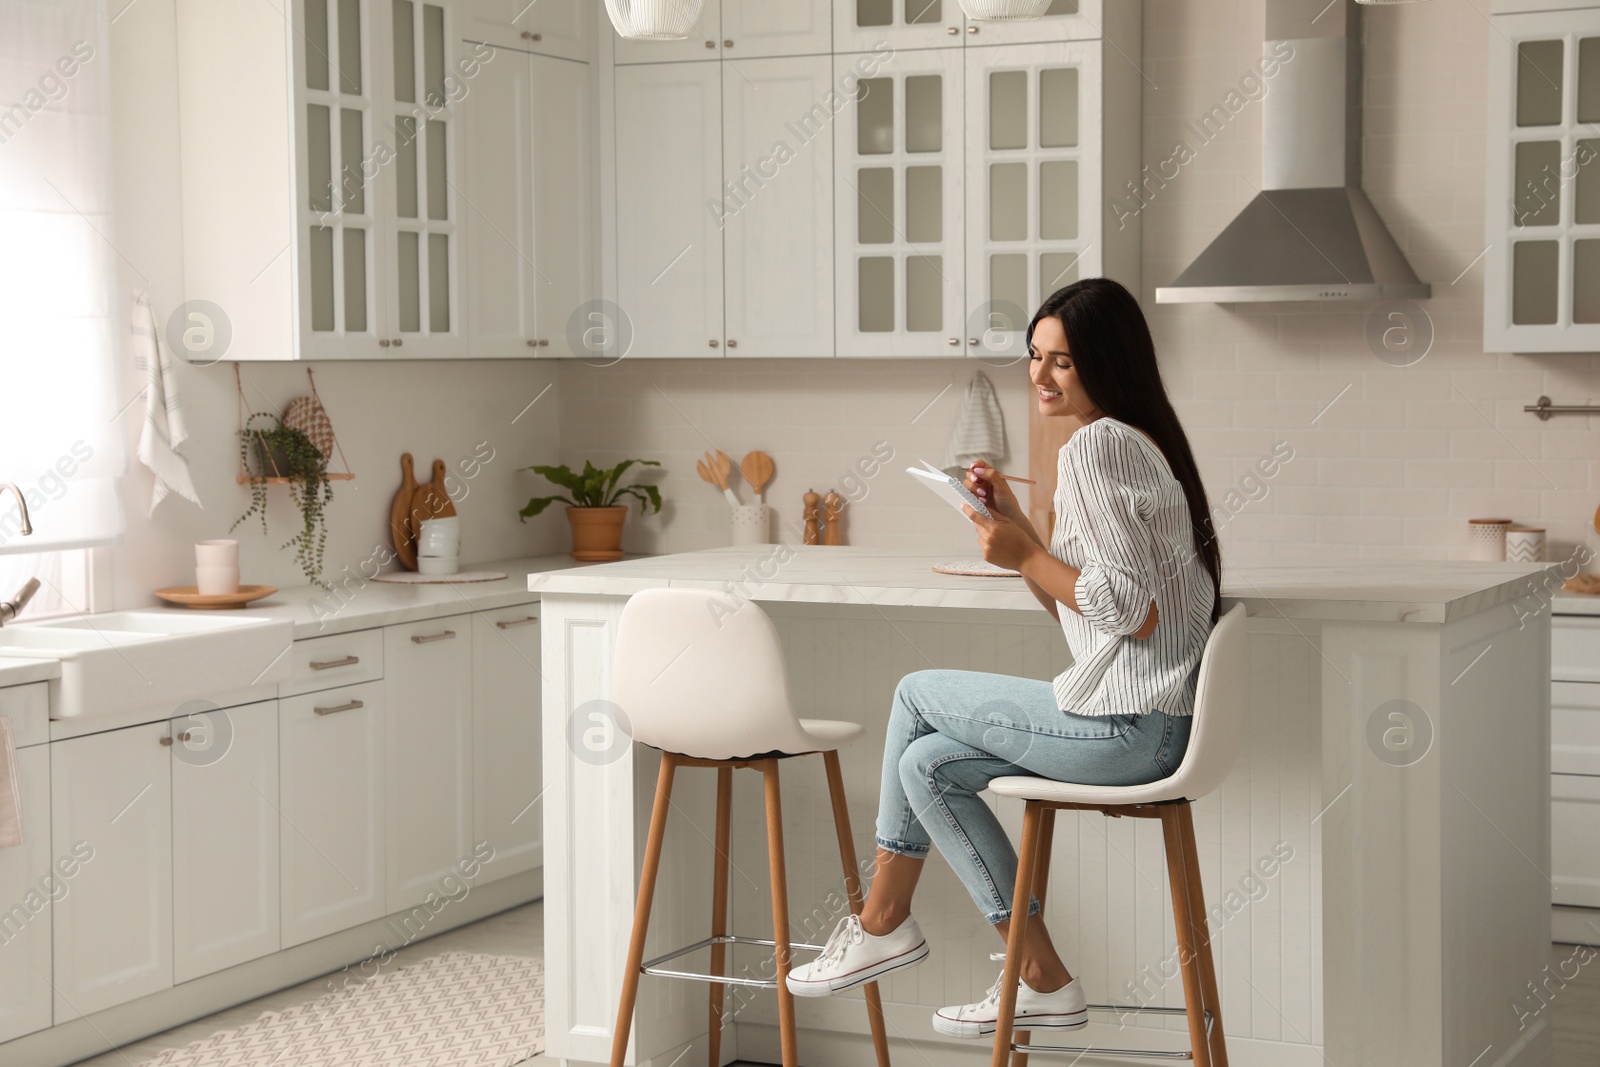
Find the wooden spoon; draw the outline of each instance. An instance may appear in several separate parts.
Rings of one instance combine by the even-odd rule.
[[[764,502],[764,487],[771,481],[774,471],[773,461],[769,455],[761,451],[751,451],[745,455],[740,465],[741,474],[754,491],[758,505]]]
[[[727,477],[732,468],[731,460],[720,450],[714,453],[708,451],[703,461],[697,461],[697,468],[705,468],[700,471],[702,478],[722,489],[724,495],[732,506],[737,507],[740,503],[737,497],[728,486]]]

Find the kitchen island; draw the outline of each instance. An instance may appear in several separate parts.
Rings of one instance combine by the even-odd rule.
[[[1333,1064],[1337,1067],[1546,1065],[1552,1040],[1540,998],[1550,943],[1550,600],[1560,580],[1548,564],[1364,561],[1316,567],[1231,567],[1224,576],[1224,608],[1243,601],[1250,617],[1246,745],[1224,787],[1194,806],[1230,1061],[1238,1067]],[[931,571],[950,557],[864,548],[775,545],[708,550],[528,576],[542,600],[548,1056],[570,1064],[607,1063],[658,756],[626,739],[625,712],[607,701],[610,652],[620,611],[633,592],[667,586],[720,590],[731,606],[754,600],[778,625],[800,714],[863,722],[866,737],[841,752],[859,860],[869,873],[884,728],[896,682],[912,670],[955,667],[1050,679],[1071,662],[1060,629],[1017,578],[961,577]],[[1182,1006],[1159,827],[1082,813],[1058,823],[1047,914],[1058,948],[1094,1003]],[[988,1061],[987,1043],[939,1039],[928,1024],[934,1007],[979,999],[1000,969],[988,956],[1002,947],[947,866],[931,858],[914,909],[934,953],[881,985],[896,1062],[976,1066]],[[646,958],[707,936],[710,909],[713,774],[679,774]],[[821,769],[786,763],[784,802],[792,938],[821,942],[845,909]],[[703,984],[643,979],[628,1062],[661,1067],[703,1059],[708,1023]],[[770,926],[759,787],[754,775],[736,775],[730,929],[759,937]],[[860,991],[797,1005],[803,1063],[839,1065],[873,1063]],[[775,996],[734,987],[728,997],[724,1057],[778,1063]],[[1133,1013],[1096,1015],[1086,1030],[1057,1033],[1058,1043],[1183,1048],[1182,1022]],[[730,954],[732,974],[768,978],[773,962],[746,948]],[[998,804],[1014,836],[1021,804]]]

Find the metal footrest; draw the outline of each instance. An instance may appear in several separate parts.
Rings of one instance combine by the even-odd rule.
[[[776,940],[745,937],[734,935],[721,935],[706,938],[700,941],[644,962],[640,968],[641,973],[656,976],[765,989],[777,989],[776,981],[725,976],[663,969],[660,965],[680,957],[714,945],[757,945],[777,949]],[[821,952],[825,946],[790,942],[791,954],[797,951],[810,951]]]
[[[1030,1054],[1093,1054],[1103,1056],[1119,1056],[1143,1058],[1193,1060],[1193,1050],[1157,1051],[1138,1049],[1123,1049],[1093,1046],[1073,1046],[1022,1044],[1013,1042],[1011,1046],[1012,1051]],[[1144,1013],[1166,1015],[1187,1016],[1187,1008],[1100,1004],[1090,1004],[1086,1006],[1089,1011],[1112,1012],[1124,1015]],[[1213,1024],[1212,1012],[1205,1011],[1205,1034],[1209,1042]],[[1025,1024],[1017,1024],[1015,1029],[1029,1029]]]

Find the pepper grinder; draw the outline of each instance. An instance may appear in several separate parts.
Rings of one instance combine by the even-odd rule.
[[[843,498],[835,491],[831,489],[824,499],[825,517],[823,544],[836,546],[843,544],[842,529],[842,509],[844,505]]]
[[[819,506],[820,496],[809,488],[803,496],[804,507],[803,511],[804,519],[804,526],[803,543],[807,545],[815,545],[820,543],[818,526],[819,520]]]

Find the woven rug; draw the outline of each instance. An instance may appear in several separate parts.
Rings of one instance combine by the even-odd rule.
[[[544,968],[541,960],[465,953],[444,953],[364,979],[356,968],[329,976],[339,989],[308,1003],[264,1015],[250,1024],[217,1033],[183,1048],[163,1052],[142,1067],[438,1067],[510,1067],[540,1052],[544,1045]]]

